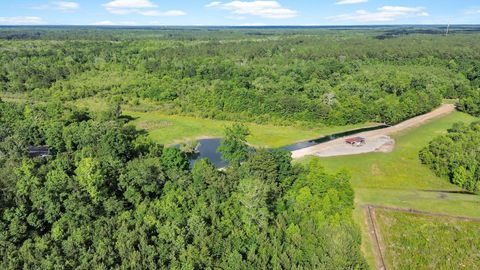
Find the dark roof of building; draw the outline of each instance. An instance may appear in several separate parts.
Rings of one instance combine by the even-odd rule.
[[[49,147],[47,146],[29,146],[28,149],[28,155],[31,157],[45,157],[50,155]]]

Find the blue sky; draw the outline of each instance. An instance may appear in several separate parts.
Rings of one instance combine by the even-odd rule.
[[[347,25],[382,24],[480,24],[480,0],[336,0],[294,0],[260,1],[243,0],[239,1],[195,0],[72,0],[65,1],[47,0],[0,0],[0,25],[33,25],[37,24],[62,25]]]

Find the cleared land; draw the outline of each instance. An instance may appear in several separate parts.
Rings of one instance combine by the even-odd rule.
[[[449,217],[415,213],[411,213],[389,209],[375,208],[374,213],[374,219],[381,237],[380,245],[384,256],[387,269],[478,269],[480,262],[480,224],[479,220],[472,220]]]
[[[445,179],[437,177],[427,167],[422,165],[418,157],[419,150],[429,143],[435,136],[444,134],[455,123],[461,121],[469,123],[478,119],[460,112],[455,112],[435,119],[419,127],[405,130],[392,135],[396,142],[397,147],[391,153],[370,153],[359,155],[322,158],[322,162],[328,172],[337,172],[341,170],[348,170],[352,176],[352,186],[354,187],[356,208],[353,214],[357,224],[361,225],[363,233],[363,250],[371,266],[375,268],[376,263],[366,217],[363,205],[370,204],[415,209],[424,211],[449,214],[459,216],[480,217],[480,196],[458,193],[462,190]],[[315,157],[306,157],[298,161],[303,162]]]
[[[125,111],[125,114],[129,115],[135,118],[133,124],[148,131],[152,139],[163,144],[170,144],[197,139],[212,137],[222,137],[226,126],[230,125],[234,122],[198,118],[185,116],[165,115],[158,111],[148,112],[143,112]],[[279,147],[298,142],[316,138],[331,134],[369,126],[369,124],[352,125],[339,127],[325,127],[312,129],[303,127],[247,124],[252,134],[248,137],[248,142],[253,145],[259,147]]]
[[[234,123],[231,121],[226,121],[184,116],[166,114],[154,104],[150,104],[141,102],[143,104],[134,106],[130,105],[123,106],[123,113],[135,119],[130,123],[137,127],[148,131],[150,137],[157,142],[162,144],[169,145],[198,139],[209,138],[216,138],[224,136],[224,128]],[[246,123],[250,130],[251,134],[248,138],[248,142],[252,145],[257,147],[276,148],[299,142],[317,138],[332,134],[344,132],[350,130],[374,126],[377,124],[373,123],[328,127],[324,126],[316,128],[297,126],[260,125],[258,124]],[[75,102],[75,104],[97,111],[105,110],[108,106],[104,100],[93,98],[80,100]]]
[[[232,122],[183,116],[169,115],[164,114],[160,111],[141,112],[133,110],[128,110],[128,106],[124,113],[136,119],[131,123],[139,127],[148,131],[152,139],[158,142],[167,145],[197,139],[213,137],[222,137],[225,127],[232,124]],[[293,152],[293,157],[296,158],[316,152],[318,148],[324,148],[331,152],[330,144],[338,148],[333,150],[333,154],[323,156],[336,156],[339,152],[344,154],[361,153],[377,151],[388,151],[392,149],[387,146],[392,146],[393,142],[382,134],[391,134],[402,130],[420,125],[434,118],[453,112],[454,108],[454,104],[446,104],[427,114],[419,116],[401,123],[395,126],[376,131],[371,131],[357,134],[367,138],[368,142],[366,146],[362,147],[352,147],[345,144],[342,138],[323,144]],[[255,146],[273,148],[283,146],[298,142],[321,137],[327,135],[374,125],[375,124],[361,124],[336,127],[329,127],[311,128],[295,126],[279,126],[269,125],[247,124],[251,132],[247,142]],[[93,109],[100,106],[90,104]]]
[[[435,110],[426,114],[415,117],[398,124],[394,126],[379,130],[364,132],[349,136],[350,137],[362,137],[366,139],[366,145],[359,147],[354,147],[345,144],[343,137],[332,141],[292,152],[292,158],[299,158],[310,155],[314,155],[322,157],[340,156],[347,155],[361,154],[380,151],[381,152],[387,152],[392,150],[394,144],[388,135],[391,135],[423,124],[435,118],[451,113],[455,110],[455,106],[452,104],[445,104]]]

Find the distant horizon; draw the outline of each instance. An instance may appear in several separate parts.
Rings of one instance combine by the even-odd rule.
[[[396,25],[480,24],[480,4],[470,0],[446,0],[441,2],[432,0],[311,0],[185,0],[176,1],[155,0],[18,0],[14,1],[1,1],[0,6],[0,25],[60,25],[131,26],[282,26],[293,26]]]
[[[160,27],[214,27],[237,28],[257,28],[280,27],[287,27],[291,28],[298,27],[306,28],[325,27],[359,27],[363,28],[372,27],[399,27],[406,26],[404,27],[413,26],[480,26],[480,23],[462,23],[460,24],[354,24],[344,25],[340,24],[336,25],[292,25],[285,24],[285,25],[280,24],[264,25],[207,25],[209,24],[201,25],[147,25],[149,24],[141,25],[100,25],[78,24],[46,24],[34,25],[36,24],[28,25],[10,25],[6,24],[4,25],[0,24],[0,27],[44,27],[78,27],[101,28],[113,28],[134,27],[132,28],[141,27],[147,27],[151,28]]]

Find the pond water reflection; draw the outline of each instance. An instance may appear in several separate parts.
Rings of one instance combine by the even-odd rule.
[[[209,139],[204,139],[198,140],[199,145],[197,149],[198,153],[195,155],[190,157],[190,161],[191,167],[197,161],[206,158],[210,160],[217,168],[222,168],[227,166],[228,164],[226,161],[222,160],[221,155],[217,150],[220,144],[221,140],[220,138],[213,138]],[[388,127],[387,125],[381,125],[365,128],[352,130],[344,132],[333,134],[316,139],[297,143],[282,147],[280,148],[289,151],[293,151],[298,150],[309,147],[332,140],[339,138],[353,135],[358,133],[363,132],[382,129]],[[179,145],[174,146],[179,148]]]

